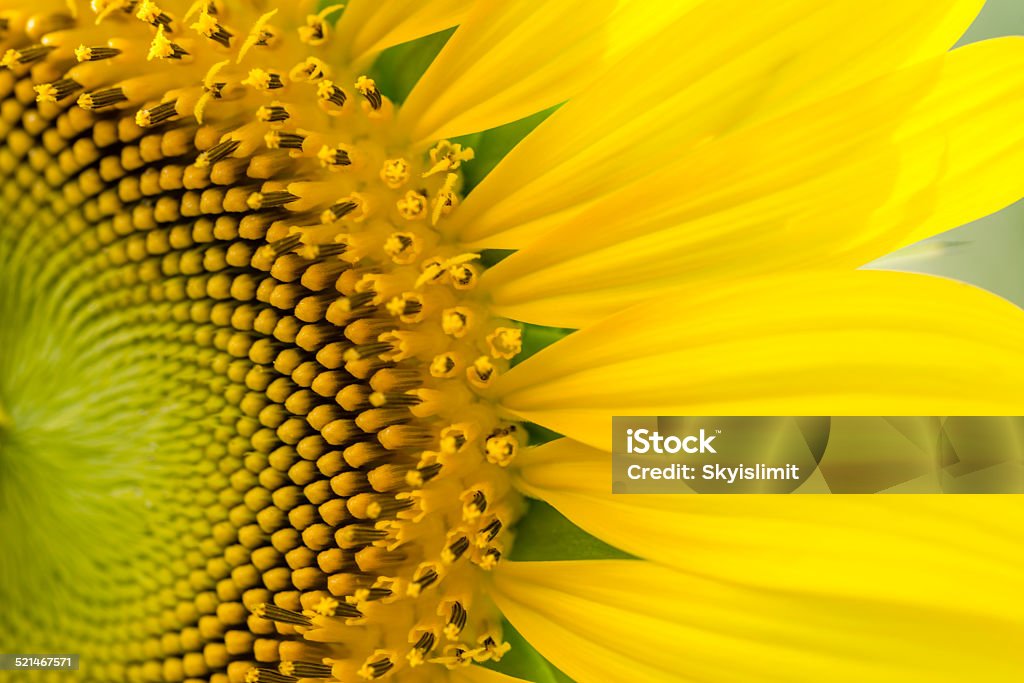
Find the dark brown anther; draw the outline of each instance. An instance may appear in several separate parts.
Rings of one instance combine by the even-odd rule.
[[[268,123],[281,122],[290,118],[290,115],[284,106],[275,104],[262,106],[257,111],[256,117],[259,121]]]
[[[128,100],[122,88],[118,87],[114,87],[103,90],[97,91],[80,96],[78,100],[79,107],[89,110],[95,110],[104,108],[124,102]]]
[[[500,532],[503,526],[501,521],[496,518],[482,529],[478,532],[485,538],[487,542],[492,541]]]
[[[453,562],[457,560],[469,549],[470,545],[468,538],[464,536],[461,536],[450,543],[445,550],[448,555],[448,561]]]
[[[143,109],[138,112],[136,118],[136,123],[142,127],[151,127],[167,121],[177,116],[176,106],[177,102],[175,99],[158,105],[149,109]]]
[[[249,197],[248,204],[254,210],[279,207],[297,200],[298,196],[286,191],[271,191],[264,193],[254,193]]]
[[[413,579],[413,583],[415,584],[422,590],[437,582],[439,578],[437,571],[431,567],[426,567],[417,577]]]
[[[292,149],[301,150],[305,137],[299,134],[293,133],[287,133],[276,131],[272,131],[265,136],[265,141],[269,149]]]
[[[203,17],[193,27],[208,38],[225,47],[230,48],[230,41],[234,34],[212,18],[215,12],[208,9]]]
[[[336,203],[324,211],[321,217],[322,222],[327,223],[339,220],[359,207],[357,202],[347,200]]]
[[[319,156],[325,165],[336,166],[349,166],[352,162],[350,157],[348,151],[341,147],[331,148],[325,147]]]
[[[328,665],[314,662],[296,661],[285,663],[283,661],[278,670],[288,668],[288,674],[300,678],[328,679],[332,678],[332,667]]]
[[[259,667],[250,669],[245,678],[246,683],[296,683],[299,679],[293,676],[284,675],[273,669]]]
[[[112,58],[121,54],[121,50],[115,48],[103,46],[90,47],[83,45],[75,50],[76,57],[80,62],[91,61],[98,61]]]
[[[370,676],[374,679],[380,678],[389,672],[394,666],[394,665],[390,658],[386,656],[382,656],[381,658],[371,662],[367,662],[365,666],[369,671]]]
[[[241,141],[230,139],[219,143],[201,153],[197,159],[196,165],[201,167],[211,165],[231,155],[240,145]]]
[[[0,60],[0,67],[10,68],[19,65],[24,65],[36,62],[42,60],[57,47],[52,45],[35,45],[26,48],[18,49],[9,49]]]
[[[433,649],[436,642],[436,635],[428,631],[423,633],[414,645],[413,648],[423,654],[427,654]]]
[[[166,32],[171,33],[172,18],[153,3],[148,0],[142,0],[138,11],[136,17],[154,27],[162,27]]]
[[[429,481],[434,478],[439,474],[442,467],[441,463],[434,463],[429,465],[418,467],[415,471],[419,479],[420,485]]]
[[[50,101],[55,102],[60,101],[82,89],[82,85],[70,78],[65,78],[53,82],[35,87],[38,101]]]
[[[322,80],[317,87],[317,96],[321,101],[328,102],[338,107],[342,107],[347,100],[347,96],[343,90],[331,81],[327,80]]]
[[[468,620],[468,614],[460,601],[454,601],[451,606],[447,624],[448,629],[457,633],[461,632]]]
[[[357,81],[356,86],[364,98],[369,104],[373,110],[379,110],[383,103],[383,97],[373,80],[362,77]]]
[[[263,603],[254,607],[253,612],[256,616],[278,622],[301,626],[309,626],[313,623],[310,618],[298,612],[279,607],[270,603]]]
[[[301,243],[301,235],[297,234],[293,234],[279,240],[269,243],[270,247],[277,256],[291,251]]]
[[[478,490],[473,491],[471,499],[467,506],[468,507],[476,510],[477,512],[482,513],[487,510],[487,502],[486,497],[483,492]]]

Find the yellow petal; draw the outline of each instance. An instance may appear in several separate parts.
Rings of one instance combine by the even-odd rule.
[[[1024,545],[1007,546],[1009,538],[1024,537],[1020,524],[1024,500],[1011,497],[956,496],[940,497],[886,496],[789,496],[639,495],[611,494],[611,455],[568,439],[561,439],[524,452],[517,460],[517,487],[532,497],[543,499],[587,532],[632,554],[689,572],[767,589],[826,594],[878,599],[928,607],[953,575],[965,581],[1008,580],[1020,574],[1019,567],[1024,558]],[[979,605],[979,595],[957,592],[946,597],[946,603],[967,611]],[[993,610],[1003,598],[996,592],[988,597]],[[821,574],[816,586],[806,586],[806,576]],[[932,569],[924,575],[918,568],[924,563]],[[758,568],[753,572],[744,562],[750,561]],[[787,563],[772,561],[785,556]]]
[[[386,48],[432,34],[459,24],[469,11],[475,0],[389,0],[385,3],[378,0],[350,0],[336,28],[339,39],[335,44],[344,45],[347,52],[344,58],[347,62],[356,63],[364,62]]]
[[[1004,207],[1024,195],[1024,97],[1024,39],[1015,38],[972,45],[929,63],[712,142],[664,169],[613,192],[488,271],[483,281],[498,313],[524,321],[560,327],[580,327],[685,282],[759,274],[797,268],[862,265],[909,241],[941,232]]]
[[[978,65],[978,73],[988,71],[986,81],[975,80],[977,74],[962,70],[954,73],[916,107],[897,132],[895,141],[908,161],[893,196],[873,220],[874,225],[900,237],[897,247],[906,246],[985,216],[1018,200],[1022,193],[1019,177],[1024,156],[1024,110],[1019,95],[1023,87],[1020,77],[1024,52],[1024,37],[1014,37],[967,46],[955,52],[972,50],[984,58],[1006,60],[1000,65],[1013,67],[1001,73]],[[945,145],[936,144],[934,132],[946,132]],[[977,90],[964,90],[972,84]]]
[[[522,679],[516,678],[478,666],[473,666],[456,668],[449,671],[447,680],[453,683],[525,683]]]
[[[699,0],[680,0],[670,3],[651,3],[638,0],[480,0],[416,86],[399,113],[414,141],[422,142],[476,132],[514,121],[566,100],[600,75],[604,66],[618,60],[628,49],[642,42],[674,18],[678,17]]]
[[[943,53],[965,29],[982,4],[976,0],[833,2],[794,0],[787,2],[751,3],[747,0],[705,2],[625,59],[591,87],[574,98],[513,150],[469,197],[453,220],[464,241],[517,249],[596,198],[673,161],[702,143],[815,99],[831,95],[928,56]]]
[[[1024,402],[1024,311],[993,295],[954,281],[902,273],[858,271],[842,273],[810,273],[726,283],[704,288],[697,283],[632,308],[567,337],[516,366],[495,383],[497,398],[509,412],[591,445],[608,448],[612,415],[1021,415]]]
[[[839,567],[836,561],[823,562],[824,576],[793,570],[801,582],[798,589],[765,590],[707,575],[683,573],[643,561],[511,562],[499,566],[495,573],[495,600],[511,623],[548,659],[579,683],[614,681],[662,681],[814,683],[911,682],[1014,681],[1024,665],[1024,650],[1017,646],[1024,635],[1024,621],[1018,608],[1024,593],[1024,573],[1008,574],[988,558],[1020,557],[1012,542],[1024,541],[1024,534],[1017,533],[972,562],[975,570],[966,576],[946,574],[924,579],[920,592],[930,588],[927,604],[908,604],[874,596],[874,585],[866,582],[856,597],[815,590],[829,585],[828,571]],[[885,564],[869,577],[885,582],[885,568],[927,576],[935,570],[924,557],[898,568],[887,562],[883,550],[892,547],[884,541],[878,546],[851,541],[837,561],[865,552]],[[767,565],[786,566],[790,549],[800,550],[799,538],[785,539],[786,528],[771,531],[771,539],[779,539],[778,552],[765,562],[738,560],[738,564],[751,576]],[[909,512],[917,524],[943,526],[941,518]],[[957,593],[978,598],[972,605]],[[841,535],[845,530],[837,525],[831,530]],[[1009,503],[991,508],[1005,511]]]

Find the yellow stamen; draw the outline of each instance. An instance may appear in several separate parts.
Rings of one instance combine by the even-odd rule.
[[[390,188],[395,189],[399,188],[408,181],[410,173],[410,167],[408,162],[403,158],[385,160],[380,172],[380,177]]]
[[[464,148],[460,143],[452,143],[446,140],[442,140],[435,147],[431,149],[429,154],[432,164],[431,168],[421,175],[425,178],[438,173],[456,171],[464,161],[469,161],[475,159],[475,154],[472,148]]]
[[[519,328],[498,327],[486,337],[486,340],[492,356],[499,358],[510,359],[519,354],[522,350],[522,332]]]
[[[157,6],[153,0],[141,0],[135,15],[139,19],[156,27],[161,27],[170,26],[171,22],[171,18]]]
[[[266,46],[273,37],[274,33],[268,25],[270,20],[277,14],[278,10],[275,9],[260,16],[247,36],[240,49],[237,58],[235,62],[240,64],[247,54],[250,49],[257,46]]]
[[[425,215],[427,210],[427,198],[422,194],[418,192],[410,190],[400,199],[396,202],[396,206],[401,216],[405,219],[410,221],[422,219]]]
[[[284,83],[279,73],[258,68],[254,68],[249,71],[248,75],[242,82],[243,85],[247,85],[259,91],[264,92],[284,87]]]
[[[185,50],[175,43],[171,41],[166,37],[163,23],[158,26],[157,34],[152,42],[147,55],[147,60],[160,59],[179,59],[188,54]]]
[[[355,87],[365,99],[366,101],[373,110],[378,110],[382,107],[383,100],[382,96],[376,85],[375,81],[365,76],[360,76],[355,83]]]

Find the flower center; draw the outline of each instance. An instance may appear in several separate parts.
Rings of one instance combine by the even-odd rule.
[[[115,594],[138,607],[83,620],[79,633],[84,660],[100,661],[98,676],[172,680],[188,677],[259,681],[382,678],[428,664],[453,667],[502,657],[500,614],[478,587],[505,550],[504,532],[522,512],[506,470],[525,436],[486,400],[488,387],[522,349],[519,329],[492,316],[475,288],[483,266],[445,233],[446,218],[459,204],[460,168],[473,151],[443,140],[427,153],[410,149],[394,120],[394,106],[372,80],[330,61],[330,8],[297,22],[281,14],[200,1],[192,5],[96,0],[89,17],[73,17],[62,4],[4,12],[0,168],[4,183],[0,271],[22,303],[0,308],[34,354],[29,366],[47,366],[49,349],[82,371],[53,374],[53,390],[98,437],[88,460],[63,459],[66,468],[125,469],[124,495],[138,549],[117,549],[135,565],[102,557],[94,562],[94,587],[78,582],[71,599],[83,600],[115,575],[126,587]],[[48,502],[73,514],[79,493],[71,486]],[[0,397],[23,393],[29,389],[6,381]]]

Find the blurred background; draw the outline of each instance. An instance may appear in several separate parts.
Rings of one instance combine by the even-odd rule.
[[[997,214],[915,245],[877,261],[873,266],[930,273],[954,278],[978,285],[1024,306],[1024,200]],[[989,0],[975,23],[960,43],[968,43],[1004,35],[1024,35],[1024,0]]]

